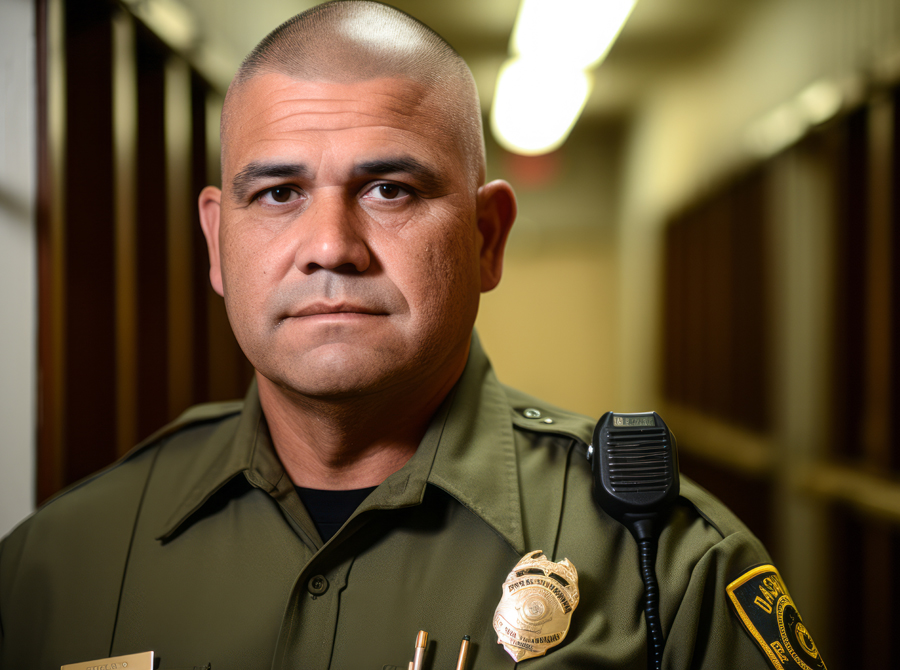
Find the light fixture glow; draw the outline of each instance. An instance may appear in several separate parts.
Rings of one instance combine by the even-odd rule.
[[[511,42],[511,53],[515,56],[537,56],[584,69],[597,65],[610,49],[636,4],[636,0],[522,0]]]
[[[522,0],[510,45],[511,57],[501,69],[497,81],[491,115],[491,124],[495,138],[505,148],[516,153],[531,155],[546,153],[557,148],[564,142],[581,113],[591,91],[592,77],[589,71],[605,57],[638,0]]]
[[[551,64],[531,59],[517,59],[508,62],[501,68],[491,115],[491,126],[497,140],[505,149],[524,155],[535,155],[549,152],[559,147],[565,140],[582,110],[590,93],[592,82],[590,74],[582,70],[559,69]]]

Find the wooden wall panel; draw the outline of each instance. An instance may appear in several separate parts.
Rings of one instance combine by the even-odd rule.
[[[900,632],[900,578],[895,567],[900,563],[900,435],[900,337],[900,168],[900,83],[889,89],[883,82],[872,86],[867,99],[746,175],[726,183],[675,218],[666,234],[666,295],[665,394],[675,415],[703,417],[693,423],[749,428],[765,442],[772,464],[755,470],[738,460],[684,444],[683,469],[717,494],[758,532],[773,538],[769,545],[789,582],[813,604],[808,620],[818,620],[814,632],[829,667],[894,668],[892,642]],[[696,392],[697,383],[668,377],[690,374],[701,349],[719,372],[704,377],[702,394]],[[686,318],[697,318],[707,332],[734,338],[729,347],[695,331]],[[692,426],[693,436],[703,435],[704,425]],[[701,284],[705,281],[719,282],[715,289]],[[730,253],[725,264],[716,253]],[[764,296],[773,296],[771,312]],[[705,262],[702,272],[691,265]]]
[[[666,399],[755,430],[764,431],[769,427],[769,325],[770,313],[767,274],[767,252],[764,179],[761,173],[750,172],[675,218],[666,231],[665,246],[664,294],[668,303],[664,309],[664,390]]]
[[[887,469],[890,465],[889,444],[893,421],[889,410],[892,394],[890,375],[894,336],[891,318],[891,301],[892,297],[891,268],[896,259],[892,258],[892,237],[896,234],[891,228],[890,204],[892,131],[894,110],[890,96],[880,95],[868,105],[868,123],[869,165],[867,189],[865,195],[869,205],[865,225],[868,230],[865,265],[865,291],[857,298],[865,305],[864,338],[865,382],[861,432],[866,460],[874,467]]]
[[[63,316],[65,256],[63,246],[64,212],[65,201],[63,159],[65,132],[65,21],[62,0],[38,0],[36,7],[38,102],[37,106],[38,166],[36,215],[37,221],[38,325],[37,459],[36,499],[41,502],[61,488],[65,480],[63,470],[64,403],[63,398],[65,323]]]
[[[730,262],[733,281],[731,293],[727,298],[733,307],[730,319],[731,352],[727,416],[743,416],[745,426],[763,432],[772,425],[770,384],[771,360],[771,308],[769,304],[771,267],[767,245],[765,209],[766,197],[765,182],[762,170],[748,174],[739,184],[732,203]]]
[[[886,669],[896,667],[895,655],[891,643],[900,633],[900,617],[895,604],[900,601],[900,579],[895,568],[900,560],[900,532],[896,526],[879,520],[872,519],[845,505],[835,505],[831,514],[835,531],[835,544],[841,549],[835,553],[835,595],[842,606],[835,608],[835,614],[830,633],[833,655],[828,658],[829,667],[844,668],[856,667]],[[847,601],[852,593],[853,605]]]
[[[167,245],[168,273],[166,278],[168,314],[168,400],[167,415],[171,417],[179,415],[192,404],[194,399],[192,362],[194,358],[193,335],[195,316],[192,285],[195,196],[192,189],[192,147],[191,134],[193,129],[192,100],[192,79],[188,64],[181,57],[169,56],[166,65],[166,113],[165,117],[167,202]]]
[[[137,329],[137,385],[138,391],[137,436],[139,440],[151,434],[168,420],[168,344],[169,322],[167,277],[169,268],[168,249],[165,108],[167,54],[149,31],[139,30],[137,48],[138,82],[138,128],[137,159],[139,188],[137,202],[137,291],[135,301],[138,306]]]
[[[197,201],[197,196],[208,183],[209,168],[207,158],[206,140],[208,132],[206,106],[207,89],[203,81],[195,74],[191,80],[191,146],[190,181],[191,273],[192,301],[194,313],[192,336],[193,361],[191,386],[192,390],[192,403],[198,403],[210,398],[211,381],[208,350],[209,326],[208,302],[217,297],[209,285],[209,268],[207,248],[200,225]]]
[[[134,22],[128,14],[120,11],[113,14],[114,45],[113,50],[113,103],[115,158],[114,176],[116,219],[116,233],[115,237],[116,345],[117,451],[122,456],[137,442],[137,323],[138,307],[136,299],[137,229],[136,201],[138,192],[137,157],[138,120],[137,115],[137,70],[135,58],[136,47]]]
[[[103,467],[195,402],[239,398],[245,393],[252,371],[230,331],[222,299],[209,289],[208,262],[196,212],[196,198],[210,171],[209,157],[218,149],[208,146],[207,103],[211,88],[179,55],[171,52],[154,34],[115,3],[104,0],[40,0],[39,124],[39,416],[38,503],[64,486]]]
[[[898,422],[900,415],[900,346],[897,342],[900,325],[900,85],[892,91],[892,122],[890,132],[890,174],[886,180],[888,228],[891,232],[890,249],[892,261],[889,280],[891,289],[889,310],[892,327],[892,343],[895,348],[894,353],[889,363],[890,377],[890,400],[887,411],[893,422],[889,436],[889,448],[888,466],[895,472],[900,472],[900,426]]]
[[[867,189],[869,171],[868,114],[864,108],[848,116],[845,121],[829,131],[837,136],[836,171],[838,175],[835,196],[835,207],[837,214],[837,231],[836,247],[839,251],[835,263],[835,319],[833,333],[835,340],[835,374],[834,395],[835,403],[831,418],[834,425],[834,448],[837,456],[853,460],[860,458],[863,452],[858,417],[862,416],[864,405],[865,347],[864,343],[865,301],[861,299],[865,292],[866,250],[869,244],[868,225],[869,209]]]
[[[733,297],[735,278],[733,274],[733,235],[734,221],[729,201],[724,198],[715,198],[708,203],[702,223],[702,235],[705,252],[701,261],[705,276],[702,287],[703,317],[701,323],[703,331],[696,357],[700,360],[697,369],[703,382],[702,403],[712,415],[730,417],[733,404],[733,373],[731,364],[741,353],[732,349],[735,312],[746,307],[734,304]]]
[[[65,217],[64,319],[66,326],[64,357],[65,372],[64,391],[64,476],[67,483],[82,478],[113,460],[116,454],[116,432],[115,359],[108,354],[115,351],[115,240],[112,72],[112,27],[110,11],[104,5],[87,3],[66,10],[66,147],[64,163]]]

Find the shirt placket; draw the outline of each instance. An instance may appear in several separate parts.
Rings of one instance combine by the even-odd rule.
[[[292,669],[327,670],[330,665],[338,618],[340,593],[346,586],[346,582],[352,559],[336,565],[329,565],[326,551],[305,565],[294,584],[287,605],[272,666],[273,670]]]

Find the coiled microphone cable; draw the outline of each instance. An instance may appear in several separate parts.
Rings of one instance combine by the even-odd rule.
[[[644,587],[644,606],[648,640],[648,670],[661,670],[665,642],[659,611],[660,592],[655,569],[658,539],[662,521],[679,494],[678,463],[675,438],[656,412],[630,414],[607,412],[596,425],[587,455],[592,467],[594,498],[604,511],[628,528],[638,544],[639,565]]]

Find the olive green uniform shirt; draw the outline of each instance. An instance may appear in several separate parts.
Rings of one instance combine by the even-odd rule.
[[[646,641],[636,543],[627,530],[595,506],[586,448],[594,424],[589,419],[558,410],[498,383],[476,339],[464,375],[433,418],[414,457],[376,489],[329,542],[323,544],[275,452],[254,386],[244,402],[196,407],[108,469],[51,500],[4,539],[0,551],[0,666],[4,670],[56,670],[63,664],[153,650],[161,660],[161,670],[207,666],[213,670],[278,668],[351,670],[407,668],[419,629],[430,632],[425,669],[453,670],[462,636],[472,639],[468,670],[509,669],[516,664],[498,643],[491,623],[505,577],[524,553],[541,548],[551,560],[569,559],[579,571],[580,600],[565,640],[545,656],[520,662],[525,670],[554,668],[645,669]],[[725,586],[749,567],[770,561],[762,545],[718,501],[685,479],[680,499],[660,537],[657,570],[661,591],[661,619],[667,639],[663,668],[764,669],[767,662],[727,605]],[[540,410],[540,419],[525,418],[529,407]]]

